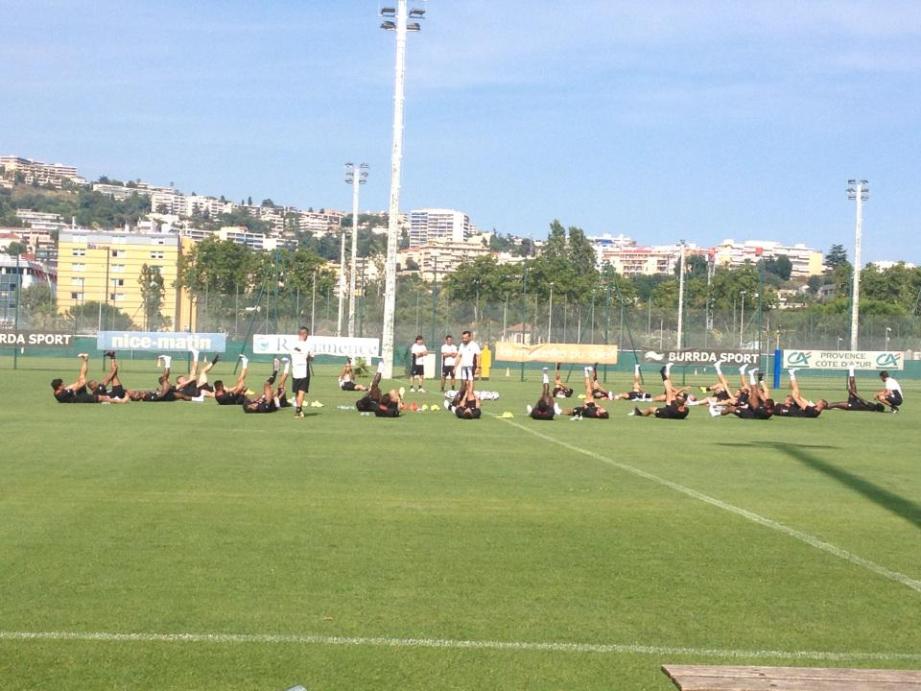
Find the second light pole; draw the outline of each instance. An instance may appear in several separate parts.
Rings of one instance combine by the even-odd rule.
[[[349,161],[346,165],[346,173],[345,182],[352,185],[352,221],[351,252],[349,278],[348,326],[347,333],[350,338],[355,336],[356,280],[357,246],[359,199],[359,191],[360,185],[366,183],[370,166],[366,163],[362,163],[358,166],[357,175],[355,165]]]

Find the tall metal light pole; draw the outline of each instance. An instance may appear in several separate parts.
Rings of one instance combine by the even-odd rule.
[[[852,298],[850,350],[854,351],[858,350],[860,282],[862,230],[863,202],[869,200],[869,188],[867,179],[849,179],[847,189],[848,199],[856,201],[855,239],[854,254]]]
[[[744,317],[745,297],[748,291],[744,290],[740,291],[741,303],[740,308],[739,331],[739,348],[743,350],[744,338]]]
[[[338,299],[337,328],[336,335],[341,337],[342,333],[345,314],[346,280],[346,261],[345,256],[346,252],[345,245],[345,227],[340,224],[340,255],[338,288],[339,292]]]
[[[383,7],[380,14],[385,18],[381,25],[382,29],[396,31],[394,105],[388,233],[385,269],[384,301],[382,335],[383,378],[392,378],[393,371],[396,268],[399,228],[399,206],[404,122],[406,37],[408,31],[419,31],[421,27],[419,20],[409,23],[409,19],[418,20],[426,15],[423,9],[409,9],[407,0],[396,0],[396,7]]]
[[[348,325],[348,337],[355,337],[355,308],[356,286],[357,244],[359,197],[359,189],[361,184],[365,184],[367,180],[369,167],[367,163],[361,163],[358,168],[358,175],[355,174],[355,168],[353,163],[349,162],[346,165],[346,183],[352,184],[352,220],[351,253],[349,284]]]
[[[679,292],[678,319],[676,341],[676,349],[681,349],[683,345],[683,319],[684,299],[685,277],[685,242],[681,239],[680,244],[679,273]]]
[[[553,309],[553,296],[554,282],[551,281],[549,285],[549,299],[548,322],[548,328],[547,341],[548,343],[552,342],[552,331]]]

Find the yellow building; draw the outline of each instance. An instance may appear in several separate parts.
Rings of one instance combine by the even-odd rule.
[[[169,234],[144,234],[117,232],[99,232],[79,229],[60,233],[58,244],[58,265],[57,304],[59,312],[65,313],[73,306],[93,302],[111,305],[130,317],[137,329],[147,328],[140,281],[141,269],[145,265],[159,271],[163,279],[164,295],[160,313],[167,321],[170,330],[186,330],[190,328],[189,317],[192,307],[188,292],[175,287],[181,254],[191,246],[191,241]]]

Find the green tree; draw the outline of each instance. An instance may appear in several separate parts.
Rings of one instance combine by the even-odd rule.
[[[138,278],[144,311],[146,330],[155,331],[167,324],[161,312],[165,293],[164,280],[158,267],[152,267],[145,263],[142,267]]]
[[[27,250],[27,246],[23,243],[19,241],[12,241],[6,248],[6,253],[11,256],[17,256],[25,254]]]
[[[105,330],[130,330],[135,326],[128,315],[111,305],[94,301],[72,306],[65,315],[81,327],[95,327],[99,322]]]
[[[847,257],[847,253],[843,245],[839,244],[833,244],[825,256],[824,263],[827,268],[832,271],[842,266],[846,265],[850,268],[850,263]]]

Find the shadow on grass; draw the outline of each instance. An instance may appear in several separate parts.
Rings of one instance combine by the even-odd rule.
[[[863,496],[879,506],[893,513],[921,530],[921,505],[900,496],[823,460],[808,451],[808,449],[834,449],[838,447],[822,445],[805,445],[776,442],[753,444],[722,444],[728,446],[743,446],[763,448],[767,447],[774,448],[805,465],[824,474]]]

